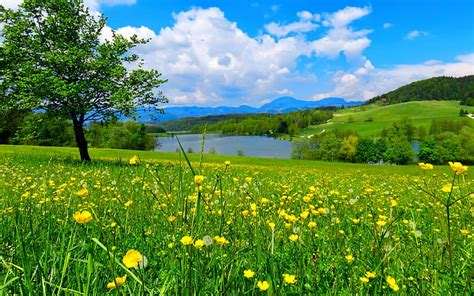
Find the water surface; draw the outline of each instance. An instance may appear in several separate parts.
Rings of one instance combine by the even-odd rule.
[[[246,156],[251,156],[273,158],[284,158],[289,159],[291,154],[291,141],[283,140],[262,136],[229,136],[214,134],[207,134],[205,140],[204,153],[209,153],[210,150],[215,150],[215,153],[221,155],[238,155],[239,150]],[[184,134],[182,135],[177,135],[186,152],[190,149],[195,153],[199,153],[202,140],[202,134]],[[169,152],[175,152],[179,147],[175,137],[160,137],[156,139],[160,144],[156,151]]]

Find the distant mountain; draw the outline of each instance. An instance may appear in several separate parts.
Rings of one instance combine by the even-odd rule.
[[[442,100],[447,100],[460,101],[462,105],[474,105],[474,75],[469,75],[471,76],[459,77],[460,78],[440,76],[418,81],[411,83],[389,92],[375,97],[366,102],[369,104],[372,103],[381,102],[385,104],[393,104],[411,101]]]
[[[292,97],[280,97],[258,108],[245,105],[234,107],[221,106],[217,107],[199,107],[195,106],[185,107],[174,107],[164,108],[164,114],[160,114],[155,111],[149,111],[144,109],[140,109],[137,111],[140,118],[138,120],[142,122],[153,122],[173,120],[189,117],[193,117],[215,115],[238,114],[273,113],[288,113],[293,111],[316,108],[326,106],[342,106],[346,107],[359,105],[364,102],[348,102],[341,98],[327,98],[317,101],[309,101],[299,100]]]

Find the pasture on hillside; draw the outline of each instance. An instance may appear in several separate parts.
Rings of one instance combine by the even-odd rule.
[[[458,164],[447,166],[379,166],[287,160],[274,160],[208,155],[193,155],[188,161],[184,154],[91,149],[91,154],[95,161],[89,164],[79,163],[75,149],[60,148],[0,146],[0,290],[3,294],[58,295],[136,295],[145,294],[168,295],[256,295],[383,294],[462,294],[469,295],[474,292],[471,282],[474,250],[473,194],[472,169]]]
[[[334,118],[327,123],[307,128],[301,132],[302,136],[320,132],[323,130],[332,130],[336,129],[343,130],[352,130],[365,137],[373,137],[379,135],[381,131],[396,122],[403,120],[410,120],[414,126],[418,127],[420,126],[424,127],[429,131],[431,123],[434,119],[446,119],[453,120],[472,121],[472,119],[459,116],[459,111],[462,109],[470,110],[470,107],[462,106],[457,101],[411,101],[411,102],[382,106],[374,104],[355,107],[339,110],[334,114]]]

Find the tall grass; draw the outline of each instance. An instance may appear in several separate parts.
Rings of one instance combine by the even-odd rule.
[[[342,170],[338,167],[263,166],[244,164],[195,162],[182,151],[177,161],[148,163],[144,158],[132,165],[127,161],[102,160],[86,165],[70,158],[11,154],[0,156],[0,290],[3,294],[44,295],[156,294],[161,295],[230,295],[270,293],[275,295],[360,294],[472,294],[473,238],[473,181],[465,174],[456,175],[448,168],[419,172],[416,176],[378,167],[360,166],[355,170]],[[135,266],[127,268],[128,261],[123,259],[131,249],[140,253]],[[93,220],[78,224],[75,213],[90,212]],[[449,193],[444,186],[449,183],[453,185]],[[449,220],[446,214],[446,199],[449,205]],[[424,192],[434,193],[437,198],[432,198]],[[125,275],[126,279],[122,285],[119,279]],[[107,288],[112,282],[117,288]]]

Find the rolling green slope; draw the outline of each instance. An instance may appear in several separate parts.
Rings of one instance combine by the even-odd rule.
[[[474,121],[468,118],[459,116],[459,112],[461,108],[474,112],[473,107],[460,106],[458,101],[413,101],[404,103],[383,106],[367,105],[338,111],[334,114],[334,118],[327,123],[320,125],[310,127],[302,131],[301,135],[307,135],[320,132],[324,130],[340,129],[341,130],[354,130],[362,136],[376,136],[380,133],[382,129],[389,126],[394,122],[407,119],[410,119],[415,126],[425,126],[428,130],[433,119],[448,119],[457,120]]]

